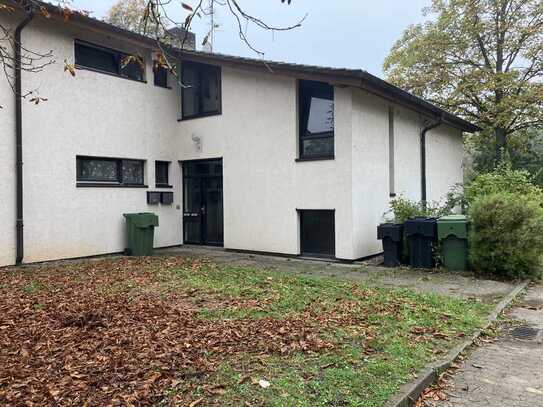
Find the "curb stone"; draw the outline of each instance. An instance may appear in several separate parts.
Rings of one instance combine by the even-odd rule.
[[[530,281],[523,281],[515,286],[507,296],[497,304],[492,313],[488,316],[487,320],[482,328],[478,330],[470,337],[455,347],[442,359],[432,364],[423,370],[417,373],[417,379],[414,381],[402,386],[399,393],[386,404],[387,407],[412,407],[416,401],[425,389],[432,384],[436,383],[441,373],[450,367],[458,358],[462,353],[472,346],[475,340],[481,336],[482,332],[488,328],[498,317],[509,304],[529,285]]]

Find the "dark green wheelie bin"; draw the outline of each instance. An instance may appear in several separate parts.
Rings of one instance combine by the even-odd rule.
[[[153,213],[133,213],[122,215],[126,218],[127,230],[127,245],[126,254],[134,256],[148,256],[153,254],[154,230],[159,224],[159,217]]]
[[[442,247],[443,261],[444,265],[447,269],[455,271],[464,271],[468,269],[468,223],[466,215],[452,215],[442,217],[437,221],[438,237]]]

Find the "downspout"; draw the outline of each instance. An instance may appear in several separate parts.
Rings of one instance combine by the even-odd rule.
[[[421,167],[421,200],[424,210],[427,206],[427,190],[426,167],[426,133],[431,130],[440,126],[443,122],[442,116],[437,121],[425,127],[421,130],[420,141]]]
[[[27,17],[15,28],[15,48],[14,52],[15,60],[15,119],[16,169],[16,264],[18,265],[22,263],[24,256],[24,237],[23,230],[24,226],[23,217],[23,153],[22,108],[22,54],[21,35],[24,28],[31,22],[34,17],[33,9],[31,5],[27,5],[26,9]]]

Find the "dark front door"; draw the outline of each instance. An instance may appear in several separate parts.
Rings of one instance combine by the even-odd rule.
[[[223,193],[222,160],[207,160],[203,161],[191,161],[183,163],[184,205],[184,242],[190,244],[197,244],[222,246],[224,241],[223,232]]]

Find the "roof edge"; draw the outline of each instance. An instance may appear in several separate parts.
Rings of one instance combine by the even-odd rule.
[[[227,63],[248,66],[273,73],[277,71],[289,76],[317,75],[328,78],[332,81],[344,82],[348,86],[374,89],[387,95],[393,102],[397,99],[417,111],[422,111],[427,114],[441,119],[446,123],[463,131],[472,133],[483,130],[480,127],[392,84],[363,70],[335,68],[270,61],[219,54],[186,49],[179,49],[166,44],[160,44],[165,50],[187,58],[204,59],[218,63]],[[43,7],[48,13],[64,18],[65,10],[70,10],[69,21],[92,27],[98,30],[114,34],[153,48],[158,48],[157,40],[116,26],[72,9],[65,8],[38,0],[33,0],[39,7]],[[4,0],[20,7],[21,1],[13,0]],[[186,31],[193,35],[190,31]]]

